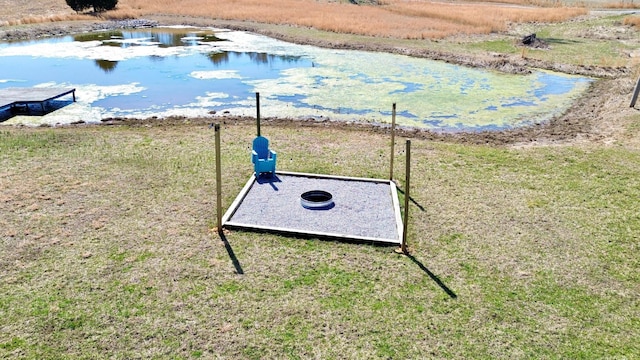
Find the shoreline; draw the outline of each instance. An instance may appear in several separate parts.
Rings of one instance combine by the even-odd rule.
[[[338,49],[385,52],[430,59],[465,66],[518,74],[530,72],[531,67],[598,78],[590,87],[564,114],[544,123],[518,128],[496,131],[466,132],[441,132],[410,128],[397,130],[400,136],[436,141],[459,143],[486,144],[501,146],[532,146],[571,142],[579,140],[598,141],[606,141],[611,135],[596,126],[597,119],[606,118],[605,110],[599,104],[602,96],[606,96],[616,89],[628,87],[629,69],[541,63],[527,59],[514,60],[513,56],[499,55],[478,57],[474,56],[461,56],[451,53],[444,53],[423,48],[397,47],[375,42],[367,44],[357,42],[331,41],[304,36],[291,36],[282,31],[278,32],[264,25],[247,22],[225,21],[194,17],[181,17],[165,15],[154,15],[145,20],[137,20],[142,26],[148,22],[160,26],[182,25],[200,27],[213,27],[257,33],[280,40],[299,44]],[[0,40],[9,42],[67,35],[77,33],[136,27],[125,21],[70,21],[68,22],[31,24],[0,28]],[[364,131],[389,132],[388,126],[367,123],[342,122],[329,120],[319,121],[311,119],[306,120],[279,118],[265,120],[273,125],[282,126],[333,127]],[[167,119],[104,119],[101,124],[134,126],[138,124],[153,125],[157,124],[177,126],[184,123],[184,118]],[[209,123],[218,121],[227,123],[254,121],[249,118],[234,116],[211,118],[190,118],[190,123]],[[76,124],[66,126],[85,126],[93,124]],[[592,110],[586,113],[581,110],[586,108]]]

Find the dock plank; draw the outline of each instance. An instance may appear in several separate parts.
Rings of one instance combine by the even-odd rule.
[[[46,102],[65,95],[72,94],[76,90],[73,88],[6,88],[4,89],[0,89],[0,106],[3,107],[8,106],[14,103]]]
[[[49,112],[57,109],[60,106],[51,106],[50,101],[69,95],[73,96],[73,102],[76,102],[76,89],[72,88],[6,88],[0,90],[0,122],[3,122],[18,114],[35,115],[45,115]],[[32,111],[32,105],[39,106],[40,111]]]
[[[40,114],[42,115],[46,114],[46,105],[49,101],[71,94],[74,102],[76,101],[75,94],[75,88],[5,88],[0,90],[0,110],[11,108],[11,114],[14,114],[14,110],[19,107],[25,107],[29,115],[31,112],[28,105],[39,104],[41,108]],[[0,119],[1,122],[7,119]]]

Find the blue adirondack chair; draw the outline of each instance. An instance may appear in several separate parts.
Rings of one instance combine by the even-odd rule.
[[[276,168],[276,161],[277,155],[275,151],[269,150],[269,141],[266,137],[258,136],[253,140],[252,161],[254,165],[255,176],[258,177],[263,173],[275,174]]]

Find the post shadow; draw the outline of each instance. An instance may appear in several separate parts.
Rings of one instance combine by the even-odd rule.
[[[412,255],[410,253],[405,255],[413,262],[420,267],[420,269],[426,273],[445,293],[453,299],[457,299],[457,295],[440,280],[439,277],[434,274],[423,264]]]
[[[421,211],[425,211],[425,208],[414,199],[412,198],[414,197],[409,196],[409,200],[421,210]],[[404,196],[405,192],[403,190],[398,187],[397,190],[399,192],[403,194]]]
[[[221,228],[218,232],[218,233],[233,264],[235,268],[236,273],[240,275],[244,274],[244,272],[231,246]]]

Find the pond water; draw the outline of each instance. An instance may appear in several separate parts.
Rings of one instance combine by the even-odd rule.
[[[576,98],[586,90],[593,79],[538,70],[528,75],[510,75],[399,55],[358,51],[325,49],[288,43],[249,33],[216,29],[175,27],[138,30],[104,32],[42,40],[0,44],[0,88],[17,87],[76,87],[77,101],[44,116],[15,116],[6,123],[68,123],[78,121],[96,122],[109,117],[143,118],[177,116],[211,116],[235,115],[256,116],[255,92],[260,92],[260,116],[390,123],[392,104],[397,103],[397,121],[399,125],[446,131],[474,131],[514,127],[545,121],[567,109]]]

